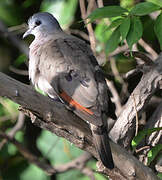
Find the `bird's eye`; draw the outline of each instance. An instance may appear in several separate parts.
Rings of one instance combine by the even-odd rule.
[[[40,19],[39,21],[38,19],[35,23],[36,26],[39,26],[41,23]]]

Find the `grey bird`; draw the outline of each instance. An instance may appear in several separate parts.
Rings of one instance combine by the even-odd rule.
[[[74,113],[84,120],[89,122],[93,137],[93,141],[100,159],[105,167],[113,170],[114,166],[111,150],[108,139],[107,126],[107,121],[108,115],[115,119],[115,114],[109,112],[113,110],[113,107],[108,93],[108,89],[103,75],[100,70],[99,66],[89,46],[84,41],[66,33],[62,30],[58,22],[52,14],[46,12],[34,14],[28,21],[28,29],[23,36],[24,38],[31,34],[36,37],[30,46],[29,59],[29,77],[33,84],[47,94],[52,99],[60,101],[70,108]]]

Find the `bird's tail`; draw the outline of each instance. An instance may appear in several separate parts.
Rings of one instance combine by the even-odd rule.
[[[114,165],[112,155],[110,145],[108,140],[108,136],[106,128],[104,126],[98,127],[100,126],[96,126],[91,124],[91,128],[93,137],[93,141],[95,145],[95,147],[100,159],[105,167],[110,168],[108,169],[113,169],[114,167]]]

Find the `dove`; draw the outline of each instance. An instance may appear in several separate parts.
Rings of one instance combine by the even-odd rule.
[[[23,38],[29,35],[34,35],[34,39],[30,46],[29,57],[29,77],[33,85],[41,90],[54,100],[58,100],[66,106],[79,117],[88,122],[92,132],[93,142],[99,157],[104,166],[110,169],[114,169],[114,163],[109,142],[107,127],[107,121],[108,117],[115,118],[113,107],[108,91],[104,76],[92,51],[87,43],[76,37],[68,34],[63,31],[55,17],[51,14],[46,12],[40,12],[42,13],[37,13],[28,19],[28,30],[24,33]]]

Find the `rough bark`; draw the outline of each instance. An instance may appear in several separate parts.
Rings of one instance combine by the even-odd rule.
[[[162,52],[156,61],[155,61],[153,65],[147,66],[143,66],[143,75],[139,83],[134,90],[130,96],[126,104],[125,105],[123,110],[116,122],[114,126],[110,132],[110,136],[113,141],[117,142],[124,146],[124,147],[128,147],[134,135],[136,123],[136,110],[138,114],[138,117],[143,110],[144,110],[150,99],[154,94],[157,89],[159,88],[161,80],[162,80]],[[136,107],[135,109],[135,105],[136,103]],[[134,101],[135,98],[135,103]]]
[[[0,96],[8,98],[21,105],[22,106],[21,110],[25,112],[25,114],[29,115],[34,123],[41,128],[46,129],[57,135],[65,138],[80,148],[91,153],[94,157],[98,158],[92,140],[91,132],[90,132],[88,124],[76,116],[64,107],[64,105],[53,101],[49,98],[42,95],[38,93],[29,86],[21,83],[7,76],[0,72]],[[111,142],[111,146],[114,160],[116,168],[112,171],[104,170],[104,172],[111,177],[113,177],[115,173],[120,172],[124,177],[119,179],[147,179],[149,180],[158,179],[156,175],[154,175],[150,168],[146,167],[141,163],[134,157],[125,150],[115,143]]]

